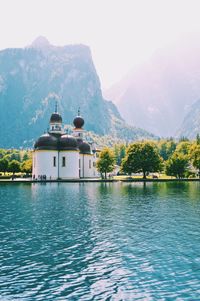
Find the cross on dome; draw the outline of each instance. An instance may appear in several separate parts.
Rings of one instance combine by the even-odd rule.
[[[58,101],[56,99],[55,104],[55,113],[58,113]]]

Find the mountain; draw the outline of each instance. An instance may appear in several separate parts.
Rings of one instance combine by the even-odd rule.
[[[191,34],[181,38],[169,46],[159,50],[148,60],[141,65],[134,69],[121,81],[103,93],[107,98],[112,100],[117,106],[123,118],[130,124],[141,127],[160,136],[173,136],[180,127],[184,119],[189,112],[193,104],[194,100],[200,98],[200,34]]]
[[[57,47],[50,44],[47,39],[43,37],[38,37],[30,46],[20,49],[7,49],[0,51],[0,118],[1,122],[0,141],[0,147],[10,148],[8,147],[33,146],[33,141],[47,129],[50,116],[55,106],[55,98],[58,102],[59,110],[66,124],[72,124],[73,118],[76,117],[79,106],[85,119],[85,129],[93,131],[101,135],[109,134],[112,135],[120,135],[121,127],[127,127],[127,136],[122,138],[133,139],[136,137],[152,137],[152,135],[143,130],[127,126],[123,120],[114,104],[105,100],[102,96],[100,82],[93,63],[91,53],[89,47],[82,45],[69,45],[61,47]]]
[[[200,99],[199,99],[192,105],[190,110],[188,114],[185,117],[181,126],[179,130],[177,131],[176,136],[179,137],[183,136],[188,138],[193,139],[200,133]]]

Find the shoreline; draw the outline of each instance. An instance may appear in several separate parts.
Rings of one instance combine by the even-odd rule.
[[[31,183],[35,184],[40,183],[40,184],[49,183],[95,183],[107,183],[120,182],[131,183],[135,182],[148,183],[167,182],[200,182],[200,178],[190,179],[185,178],[181,179],[96,179],[92,178],[94,179],[71,179],[51,180],[40,180],[24,179],[14,179],[16,180],[8,179],[0,179],[0,184],[7,183],[17,184],[18,183]]]

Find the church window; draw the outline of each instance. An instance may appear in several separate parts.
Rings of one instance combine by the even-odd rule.
[[[54,155],[53,160],[53,166],[56,167],[56,157]]]
[[[89,160],[89,169],[91,169],[91,160]]]
[[[81,168],[81,160],[79,158],[79,168]]]
[[[65,167],[66,165],[66,158],[64,157],[62,157],[62,167]]]

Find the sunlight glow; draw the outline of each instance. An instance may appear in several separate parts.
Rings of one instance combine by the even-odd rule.
[[[91,47],[94,62],[101,80],[103,88],[107,88],[114,83],[122,78],[131,68],[147,59],[157,49],[171,42],[180,36],[191,32],[200,31],[200,20],[199,16],[200,6],[200,1],[196,0],[117,0],[24,0],[0,0],[1,7],[0,14],[0,49],[11,47],[23,47],[31,43],[36,37],[41,35],[46,36],[50,43],[57,45],[62,45],[78,43],[86,44]]]

